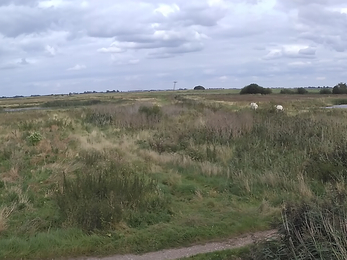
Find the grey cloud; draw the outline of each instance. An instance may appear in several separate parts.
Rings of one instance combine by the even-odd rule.
[[[292,45],[294,46],[280,46],[276,48],[271,49],[263,58],[264,60],[268,60],[284,58],[293,58],[310,59],[315,58],[315,54],[316,52],[315,48],[308,47],[300,49],[298,46]]]
[[[307,47],[308,48],[300,49],[298,53],[298,54],[307,55],[315,55],[316,51],[316,50],[315,48]]]
[[[0,0],[0,85],[8,86],[7,90],[2,90],[2,95],[20,94],[30,94],[34,91],[43,94],[53,91],[57,93],[113,89],[116,81],[118,90],[126,90],[135,88],[162,88],[167,84],[170,89],[174,80],[179,82],[177,88],[192,88],[197,84],[220,87],[241,87],[254,81],[265,86],[283,84],[287,86],[302,84],[314,85],[317,78],[326,77],[319,84],[331,84],[328,82],[343,81],[347,70],[346,60],[347,36],[346,16],[340,13],[339,8],[347,5],[345,1],[339,0],[312,1],[308,0],[277,0],[277,9],[273,10],[272,1],[242,0],[229,1],[188,0],[133,0],[123,1],[101,0],[96,1],[66,0],[57,1],[55,6],[49,7],[50,3],[43,4],[33,0]],[[141,87],[134,83],[134,75],[141,75]],[[167,75],[160,78],[154,75]],[[166,58],[165,62],[157,59]]]
[[[42,10],[25,6],[15,6],[12,5],[8,6],[0,7],[0,33],[8,37],[16,37],[22,34],[27,34],[38,33],[47,30],[55,21],[57,22],[58,20],[55,14],[50,12],[49,10]]]
[[[5,6],[11,4],[16,5],[29,6],[33,6],[37,5],[38,1],[39,0],[1,0],[0,2],[0,6]]]
[[[155,51],[151,52],[148,54],[150,58],[168,58],[173,56],[177,54],[180,54],[193,52],[197,52],[202,50],[204,46],[202,43],[186,43],[174,48],[162,48]]]
[[[298,36],[299,39],[305,39],[334,50],[338,52],[342,52],[346,50],[347,46],[347,23],[347,14],[340,11],[343,1],[337,0],[333,0],[299,1],[300,0],[292,1],[288,1],[280,0],[279,3],[283,5],[290,5],[290,7],[297,9],[297,17],[293,17],[293,23],[296,27],[299,33]]]
[[[28,65],[29,64],[25,58],[22,58],[21,61],[18,62],[18,64],[23,65]]]
[[[8,70],[17,69],[21,67],[21,66],[25,66],[29,64],[31,64],[25,59],[27,58],[22,58],[19,60],[10,62],[0,65],[0,70]]]
[[[212,26],[216,26],[219,20],[221,20],[226,14],[226,10],[225,10],[218,8],[210,8],[206,6],[199,6],[197,7],[192,7],[188,8],[176,13],[172,16],[172,19],[176,21],[175,22],[180,24],[184,26],[188,26],[197,25],[208,27]]]

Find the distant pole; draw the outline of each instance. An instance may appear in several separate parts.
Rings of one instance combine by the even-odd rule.
[[[177,81],[175,81],[173,82],[174,86],[173,84],[173,90],[175,90],[175,88]]]

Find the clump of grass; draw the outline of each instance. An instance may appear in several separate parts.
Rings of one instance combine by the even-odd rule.
[[[98,126],[104,126],[111,125],[115,126],[119,128],[124,128],[129,130],[133,130],[153,128],[160,120],[163,114],[161,108],[156,105],[144,105],[140,103],[136,103],[132,105],[117,106],[111,105],[100,105],[95,107],[87,112],[86,119],[87,122],[94,124]]]
[[[333,104],[336,105],[340,105],[347,104],[347,99],[333,99]]]
[[[14,203],[12,203],[12,204],[8,206],[4,205],[0,207],[0,234],[5,231],[6,231],[8,226],[7,221],[10,216],[12,213],[16,208],[16,204]]]
[[[325,183],[328,182],[337,182],[342,179],[347,180],[347,143],[342,142],[344,143],[336,144],[332,151],[318,151],[310,156],[309,160],[305,166],[306,172],[309,177]]]
[[[65,176],[59,192],[55,196],[56,200],[67,226],[77,226],[87,231],[111,229],[122,220],[133,223],[138,216],[134,216],[137,211],[143,214],[153,213],[153,217],[162,210],[166,206],[165,201],[161,196],[157,184],[157,182],[131,170],[123,165],[111,164],[109,167],[97,172],[81,173],[77,175],[76,179],[72,179]]]
[[[345,204],[346,193],[341,194],[335,191],[325,201],[308,201],[296,204],[291,203],[287,203],[282,213],[283,221],[279,229],[279,239],[263,242],[254,247],[252,251],[252,259],[262,260],[263,259],[276,259],[280,260],[289,259],[345,259],[347,258],[347,253],[346,202]]]
[[[39,132],[35,131],[36,132],[32,132],[28,137],[28,140],[31,145],[37,145],[43,138],[43,137]]]

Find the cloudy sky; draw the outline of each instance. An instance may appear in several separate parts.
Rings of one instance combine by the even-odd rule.
[[[196,85],[202,85],[208,88],[240,88],[253,82],[266,87],[332,86],[338,83],[347,81],[347,0],[125,0],[0,0],[0,96],[5,96],[116,90],[172,89],[174,80],[178,82],[176,88],[192,88]]]

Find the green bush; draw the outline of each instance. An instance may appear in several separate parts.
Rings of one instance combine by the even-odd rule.
[[[281,89],[280,94],[295,94],[295,91],[291,89]]]
[[[340,260],[347,259],[347,234],[345,217],[347,213],[345,204],[343,204],[347,194],[342,194],[337,191],[333,191],[333,193],[325,202],[306,202],[296,205],[288,202],[282,213],[283,221],[279,229],[279,239],[262,242],[252,248],[252,259],[257,260],[273,259],[277,260],[298,259],[302,260],[317,259],[333,259]]]
[[[333,102],[334,105],[338,105],[347,104],[347,99],[343,99],[345,98],[341,99],[334,99]]]
[[[305,88],[301,87],[299,88],[297,88],[297,94],[308,94],[308,92]]]
[[[159,120],[160,118],[163,114],[161,108],[157,105],[155,105],[151,107],[149,106],[140,106],[138,111],[140,112],[138,113],[142,113],[146,115],[147,119],[155,119]]]
[[[132,217],[136,212],[151,213],[159,211],[165,208],[166,202],[162,197],[157,185],[156,181],[147,178],[143,175],[136,173],[130,168],[119,165],[112,164],[108,168],[91,173],[78,173],[75,179],[64,177],[63,182],[55,197],[66,226],[79,227],[86,231],[101,230],[112,229],[120,220],[134,222],[134,217]],[[148,219],[146,223],[152,223]]]
[[[323,94],[332,94],[332,90],[329,88],[324,88],[320,89],[320,92],[318,93]]]
[[[205,90],[205,88],[204,87],[199,85],[200,86],[196,86],[195,85],[194,90]]]
[[[339,83],[333,87],[332,93],[335,94],[347,94],[347,84],[345,83],[339,82],[341,83]]]
[[[28,140],[31,145],[35,145],[39,143],[43,138],[43,137],[40,133],[35,131],[36,132],[31,133],[28,137]]]
[[[258,85],[254,83],[251,84],[241,89],[240,94],[271,94],[272,92],[273,91],[269,88],[265,88]]]

